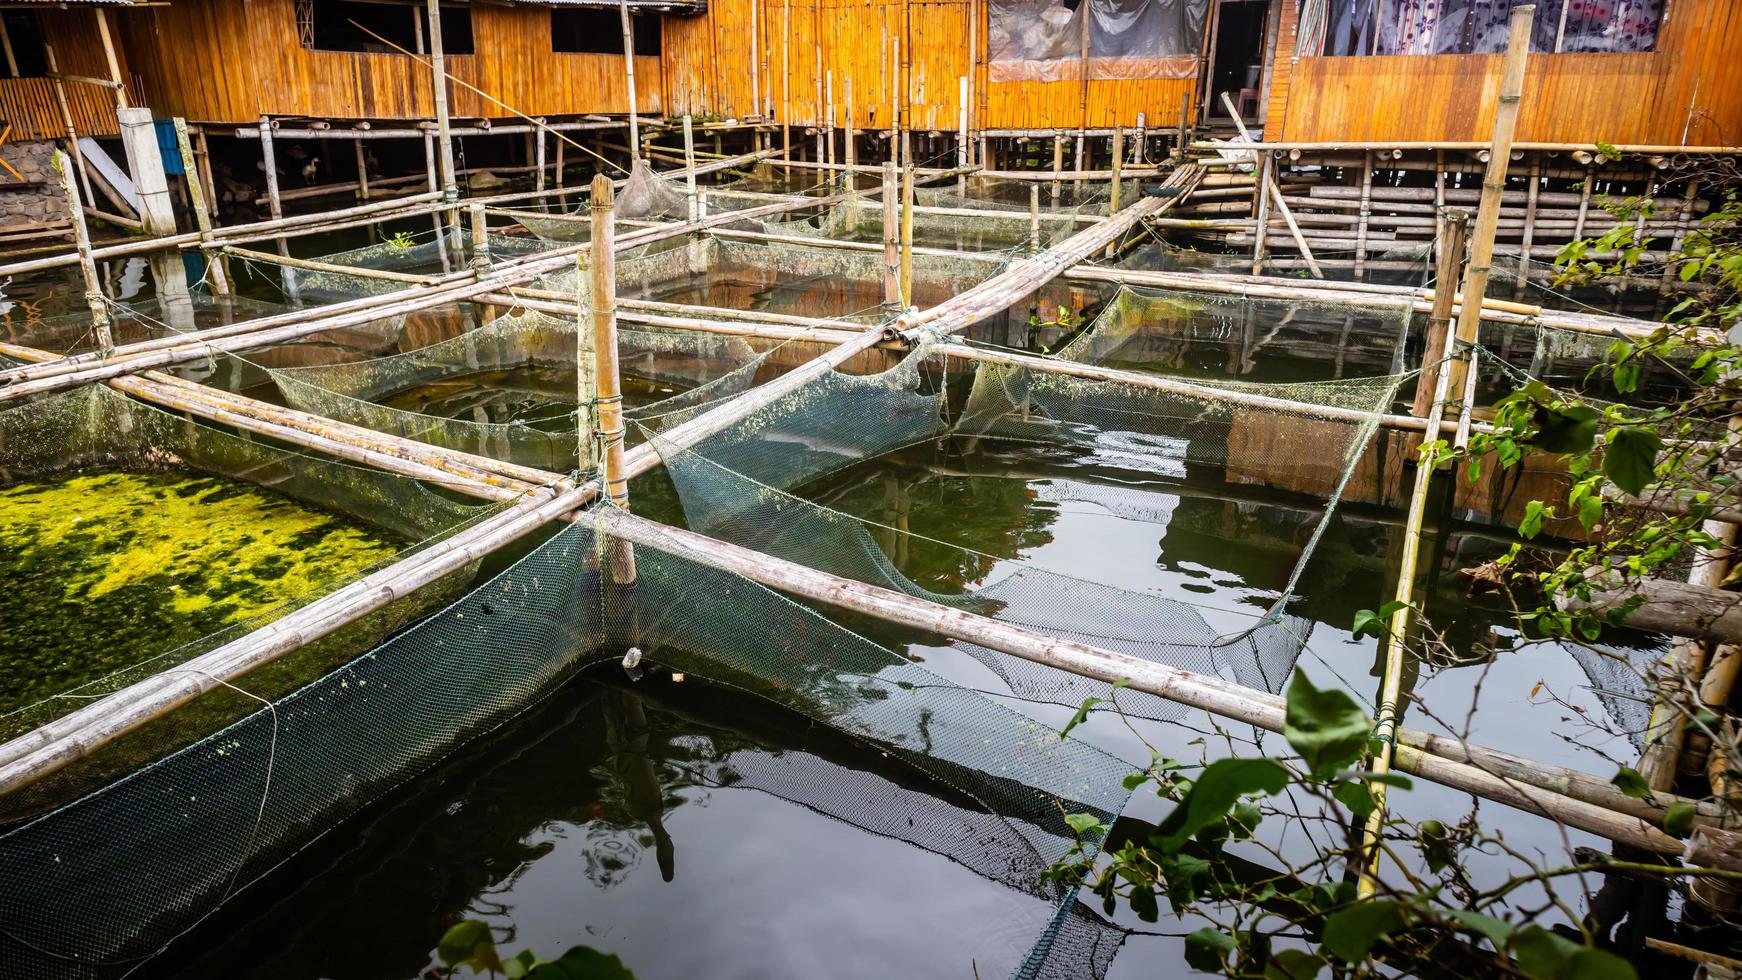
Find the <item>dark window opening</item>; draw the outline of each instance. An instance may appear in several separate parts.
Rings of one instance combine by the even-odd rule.
[[[8,77],[42,77],[48,74],[46,47],[37,12],[11,10],[0,14],[0,45],[4,50],[4,68]]]
[[[1531,51],[1542,53],[1601,52],[1641,52],[1654,50],[1665,0],[1363,0],[1325,5],[1322,0],[1302,0],[1303,14],[1313,7],[1314,18],[1303,18],[1303,23],[1320,23],[1322,34],[1303,32],[1299,38],[1299,54],[1380,55],[1493,53],[1504,50],[1512,7],[1531,2],[1537,6],[1531,32]]]
[[[421,3],[387,0],[299,0],[297,7],[298,28],[304,46],[317,50],[372,53],[398,53],[396,47],[419,55],[429,53],[427,6]],[[443,6],[440,21],[444,53],[455,55],[470,54],[474,52],[470,9],[458,6]]]
[[[551,10],[552,51],[559,53],[621,54],[623,49],[620,12],[614,9],[576,8]],[[661,19],[657,16],[631,13],[633,52],[639,56],[659,56],[661,49]]]

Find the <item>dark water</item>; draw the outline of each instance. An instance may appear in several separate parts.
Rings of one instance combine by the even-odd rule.
[[[898,783],[911,791],[898,797],[918,822],[937,821],[954,806],[952,792],[806,720],[691,679],[676,685],[656,672],[635,683],[613,666],[567,686],[497,736],[420,779],[394,805],[341,828],[297,864],[245,895],[161,966],[166,976],[409,977],[419,974],[444,926],[467,916],[492,922],[505,948],[554,952],[580,942],[617,954],[641,977],[1002,976],[1018,962],[1048,913],[1044,902],[992,880],[961,861],[853,823],[852,814],[884,806]],[[1042,446],[962,440],[912,448],[859,465],[804,489],[806,496],[910,535],[872,529],[902,572],[929,589],[953,592],[997,577],[1011,557],[1068,574],[1201,603],[1211,621],[1236,627],[1274,600],[1318,506],[1307,498],[1247,492],[1202,472],[1173,480]],[[1353,610],[1387,596],[1399,514],[1354,507],[1334,525],[1305,579],[1304,596],[1318,625],[1301,663],[1322,684],[1341,678],[1364,700],[1377,685],[1373,643],[1348,636]],[[1556,647],[1500,656],[1487,675],[1476,737],[1524,753],[1588,766],[1525,701],[1538,679],[1598,712],[1577,664]],[[1012,699],[995,672],[960,649],[858,621],[868,636],[920,660],[927,668],[1056,726],[1071,708]],[[1434,625],[1468,648],[1504,621],[1499,610],[1469,603],[1447,585],[1428,598]],[[1141,934],[1128,938],[1110,976],[1172,975],[1182,970],[1176,940]],[[1472,563],[1504,546],[1446,522],[1427,550],[1443,564]],[[1467,667],[1422,674],[1414,686],[1460,717],[1477,672]],[[1177,724],[1138,723],[1146,739],[1181,758],[1198,758],[1204,720],[1190,714]],[[636,511],[659,520],[682,521],[667,481],[649,476],[632,488]],[[1128,759],[1147,755],[1116,717],[1097,716],[1084,727],[1085,737]],[[1400,814],[1443,815],[1459,798],[1426,786],[1396,796]],[[1559,835],[1500,811],[1513,843],[1558,848]],[[1140,795],[1127,810],[1128,821],[1159,821],[1166,807]],[[1477,861],[1469,871],[1479,882],[1496,872]],[[808,795],[819,791],[838,807],[834,815]]]

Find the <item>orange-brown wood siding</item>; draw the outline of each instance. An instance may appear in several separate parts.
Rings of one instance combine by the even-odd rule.
[[[1623,54],[1533,54],[1529,59],[1517,135],[1519,141],[1673,145],[1734,145],[1742,140],[1742,5],[1732,0],[1669,0],[1655,51]],[[1468,55],[1294,58],[1297,13],[1295,0],[1285,0],[1273,79],[1266,139],[1293,141],[1470,141],[1488,138],[1500,72],[1500,55]]]
[[[53,48],[61,74],[108,79],[109,70],[92,10],[43,10],[38,14],[46,43]],[[39,78],[0,78],[0,114],[12,127],[9,140],[33,140],[65,137],[65,127],[51,79]],[[109,136],[119,132],[114,91],[108,87],[68,81],[64,85],[75,127],[81,136]],[[118,54],[125,79],[127,61]]]
[[[434,113],[430,69],[405,55],[315,51],[300,45],[295,22],[294,0],[179,0],[170,6],[124,11],[117,15],[136,76],[151,106],[161,115],[177,115],[204,122],[245,122],[265,114],[344,118],[430,118]],[[519,112],[534,116],[628,111],[627,84],[621,55],[553,53],[548,7],[471,5],[475,55],[448,55],[447,71],[513,108],[503,108],[456,82],[448,84],[449,105],[455,116],[504,118]],[[661,112],[660,57],[636,57],[638,112]]]
[[[1154,79],[1091,81],[1084,113],[1082,82],[988,82],[986,71],[986,3],[974,0],[713,0],[706,16],[665,20],[663,56],[669,113],[736,119],[757,113],[752,88],[759,83],[764,104],[772,104],[774,121],[809,127],[823,118],[817,100],[818,51],[824,73],[834,72],[835,125],[846,125],[846,86],[852,80],[855,125],[862,128],[888,128],[899,74],[890,61],[892,39],[901,38],[912,76],[904,86],[910,128],[953,132],[958,126],[960,79],[974,72],[975,130],[1133,126],[1140,111],[1152,128],[1177,126],[1182,95],[1196,94],[1196,79]],[[752,64],[752,10],[761,27],[756,64]],[[970,64],[969,21],[978,33],[973,45],[976,63]],[[782,41],[785,24],[790,24],[790,41]],[[781,100],[783,75],[789,99]],[[752,75],[767,66],[758,83]]]

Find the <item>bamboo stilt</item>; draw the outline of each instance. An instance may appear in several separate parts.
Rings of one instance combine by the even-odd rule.
[[[1040,249],[1041,235],[1040,188],[1040,184],[1031,184],[1029,188],[1029,233],[1028,251],[1031,256]]]
[[[1441,365],[1446,355],[1454,302],[1459,298],[1449,289],[1439,289],[1434,293],[1432,310],[1425,334],[1426,340],[1412,410],[1415,416],[1427,418],[1433,408],[1434,394],[1438,389],[1439,375],[1446,369]],[[1444,212],[1441,217],[1440,249],[1436,282],[1456,282],[1463,255],[1469,216],[1463,212]]]
[[[684,146],[687,213],[690,221],[695,221],[699,215],[698,209],[699,201],[696,178],[696,165],[693,126],[691,115],[685,114],[682,118],[682,129]]]
[[[1052,164],[1053,178],[1051,182],[1051,198],[1052,206],[1057,207],[1060,199],[1061,188],[1059,179],[1059,175],[1063,168],[1063,135],[1055,133],[1053,137],[1053,157]]]
[[[183,163],[184,174],[189,186],[190,198],[198,229],[202,236],[208,236],[212,230],[211,217],[207,209],[207,201],[190,141],[186,121],[180,117],[175,117],[173,123],[176,134],[178,151]],[[211,256],[209,260],[209,272],[213,292],[217,295],[229,295],[231,290],[228,276],[221,256]]]
[[[1370,220],[1372,216],[1371,199],[1374,168],[1373,154],[1369,152],[1363,155],[1363,164],[1359,218],[1356,233],[1357,242],[1354,261],[1354,279],[1363,280],[1366,262]]]
[[[1259,159],[1255,190],[1254,212],[1255,228],[1252,273],[1256,275],[1262,274],[1265,258],[1269,224],[1270,195],[1268,191],[1271,181],[1270,174],[1275,164],[1272,154],[1262,153]]]
[[[1121,196],[1121,171],[1123,164],[1123,127],[1115,127],[1111,149],[1111,167],[1112,175],[1109,191],[1109,214],[1115,214],[1119,211]],[[1118,242],[1110,243],[1105,254],[1108,259],[1114,258],[1117,252]]]
[[[913,169],[910,165],[903,173],[901,191],[900,244],[900,294],[902,307],[905,311],[913,307],[913,286],[912,271],[913,241],[914,175]]]
[[[1533,158],[1528,174],[1527,202],[1525,211],[1519,268],[1513,291],[1515,298],[1523,298],[1530,273],[1532,247],[1535,236],[1542,167],[1541,158]]]
[[[622,34],[628,102],[629,131],[632,160],[638,163],[642,158],[642,152],[638,114],[633,38],[630,15],[627,0],[620,0],[619,5],[620,21]]]
[[[903,294],[901,276],[900,235],[900,205],[898,177],[896,163],[891,160],[885,162],[881,195],[884,263],[883,261],[883,300],[885,304],[902,305]]]
[[[1461,346],[1473,345],[1477,338],[1492,260],[1494,242],[1523,85],[1534,6],[1525,5],[1512,9],[1489,163],[1484,180],[1461,293],[1468,300],[1461,307],[1456,330],[1456,342]],[[1450,366],[1450,391],[1461,392],[1464,386],[1464,362],[1455,359]]]
[[[269,118],[263,115],[260,119],[259,136],[271,219],[276,222],[284,218],[280,195],[275,151]],[[281,282],[286,296],[293,306],[300,303],[300,294],[294,277],[287,269],[281,274]],[[280,254],[288,256],[289,252],[287,239],[279,236],[274,242]]]
[[[70,162],[64,152],[56,151],[54,161],[66,202],[82,277],[84,282],[86,303],[90,311],[101,354],[106,357],[114,348],[110,316],[92,255],[90,241]]]

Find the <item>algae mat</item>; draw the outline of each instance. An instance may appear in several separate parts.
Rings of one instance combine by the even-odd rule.
[[[294,600],[331,583],[354,577],[405,546],[397,537],[244,482],[187,473],[100,472],[47,483],[23,483],[0,489],[0,593],[8,597],[0,612],[0,713],[10,712],[163,653]]]

